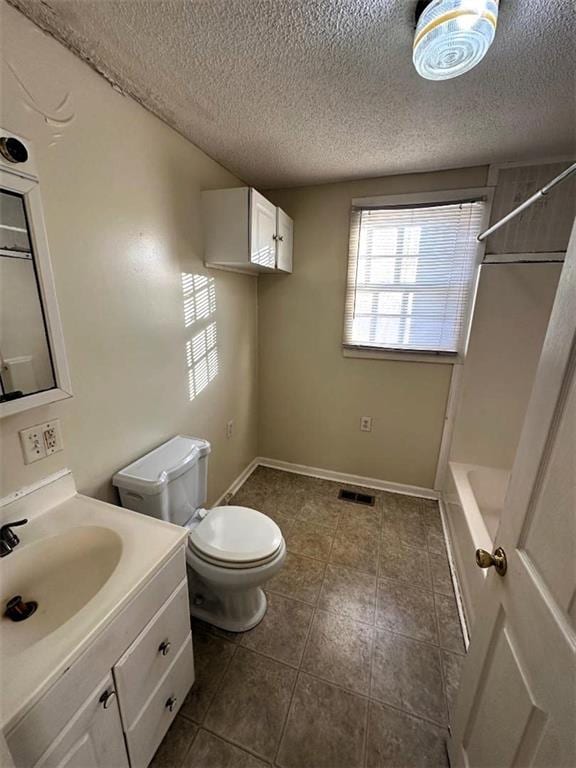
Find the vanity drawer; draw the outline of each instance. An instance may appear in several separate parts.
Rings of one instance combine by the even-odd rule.
[[[167,671],[190,631],[189,599],[186,579],[184,579],[168,599],[166,603],[142,631],[114,667],[114,674],[120,702],[122,716],[125,728],[129,728],[135,721],[142,707]]]
[[[194,671],[191,633],[189,633],[173,661],[171,666],[152,694],[135,723],[125,733],[130,760],[131,768],[146,768],[175,717],[194,680]],[[171,711],[169,704],[171,700],[175,700]]]

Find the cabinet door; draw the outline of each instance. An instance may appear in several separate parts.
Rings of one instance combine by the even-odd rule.
[[[250,223],[250,262],[274,270],[276,261],[276,207],[268,200],[255,190],[251,188]]]
[[[276,241],[277,245],[276,266],[278,270],[290,273],[292,272],[293,254],[293,220],[281,209],[277,207],[277,236]]]
[[[116,695],[110,672],[83,704],[69,723],[35,764],[34,768],[129,768]]]

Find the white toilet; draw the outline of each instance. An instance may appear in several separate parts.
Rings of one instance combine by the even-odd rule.
[[[187,554],[190,607],[192,615],[223,629],[235,632],[245,631],[257,625],[266,613],[266,597],[261,586],[279,571],[285,561],[286,547],[281,531],[274,521],[257,511],[246,507],[222,506],[208,510],[202,509],[207,493],[207,467],[210,444],[205,440],[183,436],[177,436],[114,475],[113,484],[118,487],[122,505],[127,508],[186,527],[189,531]]]

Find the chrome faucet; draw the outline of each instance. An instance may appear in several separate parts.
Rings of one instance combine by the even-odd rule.
[[[3,557],[11,553],[15,547],[19,544],[20,540],[18,536],[11,530],[12,527],[21,526],[29,522],[26,519],[10,522],[0,527],[0,557]]]

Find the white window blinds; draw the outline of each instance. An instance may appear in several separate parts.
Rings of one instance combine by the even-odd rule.
[[[475,280],[480,244],[475,240],[482,228],[486,202],[481,200],[427,204],[396,207],[352,208],[348,277],[345,314],[344,347],[352,347],[432,353],[458,353],[462,350]]]

